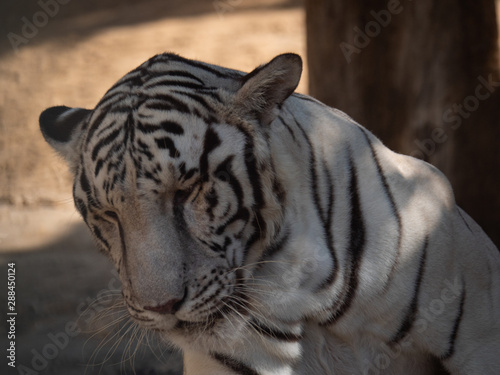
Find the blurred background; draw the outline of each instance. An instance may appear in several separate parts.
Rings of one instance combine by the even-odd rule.
[[[16,356],[17,371],[0,362],[2,373],[55,374],[182,374],[180,355],[162,347],[153,336],[137,344],[137,333],[121,321],[120,308],[113,308],[112,297],[118,295],[119,285],[110,265],[96,250],[72,205],[71,178],[65,165],[44,142],[38,130],[38,115],[48,106],[63,105],[92,108],[109,87],[130,70],[157,53],[168,51],[190,58],[247,71],[283,52],[297,52],[305,59],[305,69],[298,89],[342,110],[376,134],[392,149],[429,161],[442,170],[452,182],[458,203],[483,227],[498,246],[500,242],[500,86],[496,0],[373,0],[369,2],[342,0],[0,0],[0,280],[6,280],[7,262],[16,263]],[[6,309],[7,283],[0,282],[0,311]],[[8,326],[2,323],[1,342],[5,342]]]

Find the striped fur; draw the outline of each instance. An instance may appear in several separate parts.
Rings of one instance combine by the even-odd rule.
[[[500,374],[500,253],[473,220],[455,204],[451,188],[441,173],[426,163],[388,150],[375,136],[343,114],[307,96],[293,93],[301,74],[301,60],[296,54],[281,55],[248,74],[167,54],[157,55],[116,82],[93,110],[52,107],[41,114],[40,125],[46,140],[67,160],[75,176],[74,203],[102,249],[115,263],[123,283],[123,294],[131,317],[145,328],[157,331],[184,351],[185,374],[275,375],[380,374]]]

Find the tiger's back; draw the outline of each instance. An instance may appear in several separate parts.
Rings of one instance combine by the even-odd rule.
[[[500,254],[474,221],[456,206],[450,185],[440,172],[424,162],[388,150],[371,133],[341,113],[309,97],[292,93],[300,79],[301,61],[297,55],[283,54],[248,74],[164,54],[156,56],[120,80],[92,111],[57,107],[43,113],[39,122],[47,141],[67,159],[75,175],[74,202],[102,249],[115,263],[123,283],[125,301],[131,317],[148,330],[156,330],[184,351],[186,374],[390,374],[440,373],[443,366],[452,374],[497,374],[500,368]]]

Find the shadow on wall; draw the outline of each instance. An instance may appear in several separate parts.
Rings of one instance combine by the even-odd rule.
[[[52,22],[65,24],[75,38],[84,38],[110,27],[130,25],[153,21],[169,17],[180,17],[201,15],[207,13],[216,13],[222,15],[237,8],[246,10],[261,9],[276,9],[292,7],[301,5],[300,0],[278,0],[271,2],[252,1],[251,5],[241,0],[213,0],[209,1],[193,0],[144,0],[139,2],[132,0],[40,0],[36,1],[21,0],[17,1],[0,2],[0,54],[19,48],[28,43],[40,43],[46,40],[59,37],[58,29],[49,27]]]
[[[6,281],[8,263],[14,263],[16,288],[15,313],[15,350],[17,370],[21,373],[80,375],[97,373],[113,375],[140,374],[182,375],[182,359],[180,354],[171,352],[159,338],[150,334],[139,345],[136,339],[141,335],[128,320],[122,303],[119,279],[110,262],[96,250],[89,233],[83,224],[78,224],[57,240],[26,252],[2,251],[0,258],[2,266],[1,278]],[[7,306],[7,284],[2,282],[0,300],[1,306]]]

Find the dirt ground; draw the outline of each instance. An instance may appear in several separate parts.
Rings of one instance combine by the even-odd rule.
[[[0,362],[0,374],[45,374],[64,375],[97,374],[182,374],[180,354],[169,351],[156,337],[149,336],[137,344],[137,332],[121,321],[122,311],[108,299],[119,294],[119,285],[109,263],[96,249],[87,231],[74,209],[71,197],[71,178],[64,164],[43,141],[38,129],[38,116],[44,108],[60,104],[91,108],[116,80],[154,54],[169,51],[188,57],[247,71],[283,52],[295,52],[305,56],[304,14],[299,1],[277,0],[148,0],[144,1],[122,0],[44,0],[40,1],[20,0],[0,4],[0,265],[0,310],[4,315],[0,329],[0,342],[4,343],[11,326],[7,323],[7,269],[9,263],[16,263],[15,351],[17,370],[8,366],[4,354]],[[307,75],[306,70],[298,90],[306,93]]]

